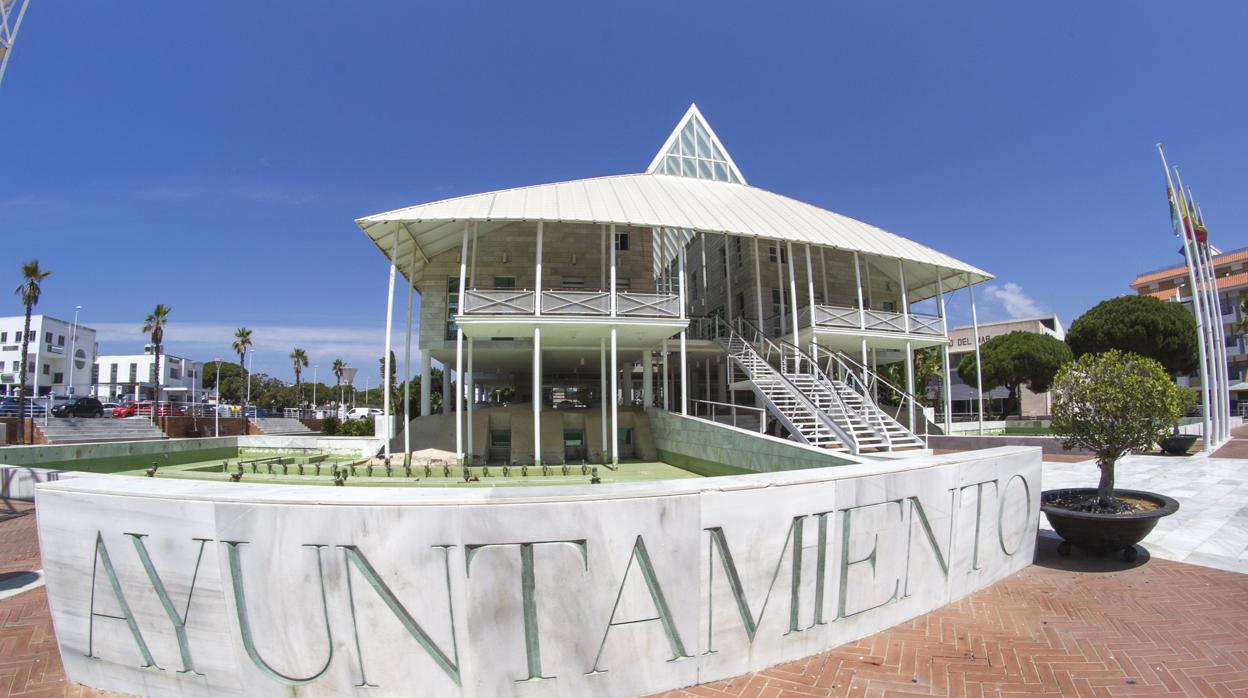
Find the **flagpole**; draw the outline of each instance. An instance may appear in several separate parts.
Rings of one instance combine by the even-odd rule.
[[[1206,441],[1205,447],[1211,454],[1222,441],[1224,429],[1223,411],[1221,406],[1222,382],[1219,366],[1222,360],[1217,344],[1216,326],[1220,320],[1220,308],[1215,311],[1216,297],[1211,297],[1208,277],[1200,250],[1201,245],[1196,228],[1196,222],[1192,214],[1194,209],[1191,205],[1183,183],[1179,169],[1175,166],[1174,171],[1181,212],[1184,218],[1184,227],[1194,255],[1194,263],[1197,277],[1200,282],[1197,289],[1201,296],[1202,306],[1205,316],[1204,331],[1208,349],[1207,356],[1211,380],[1210,391],[1210,406],[1212,425],[1212,437]]]
[[[1205,236],[1204,242],[1197,240],[1209,285],[1209,293],[1213,294],[1212,308],[1216,309],[1214,313],[1215,322],[1213,327],[1216,351],[1218,356],[1218,371],[1221,384],[1218,394],[1218,407],[1221,414],[1220,423],[1221,427],[1219,443],[1225,443],[1230,437],[1230,413],[1229,394],[1230,380],[1226,349],[1225,324],[1222,319],[1221,297],[1217,282],[1216,268],[1208,237],[1208,232],[1203,220],[1203,213],[1195,200],[1189,186],[1187,196],[1196,218],[1197,224]]]
[[[1184,242],[1184,256],[1188,274],[1194,313],[1198,332],[1198,347],[1200,363],[1202,417],[1202,436],[1205,442],[1204,446],[1208,451],[1212,435],[1210,429],[1210,399],[1203,316],[1190,247],[1191,242],[1183,222],[1183,214],[1173,182],[1162,144],[1158,143],[1157,148],[1162,161],[1167,183],[1169,199],[1172,210],[1172,218],[1177,213],[1181,237]]]

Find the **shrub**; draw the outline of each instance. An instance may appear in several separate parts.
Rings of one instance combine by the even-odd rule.
[[[322,433],[326,435],[334,435],[339,433],[341,421],[337,416],[327,416],[322,421]]]
[[[373,419],[355,419],[342,422],[338,430],[338,435],[347,436],[373,436],[375,425]]]
[[[1191,403],[1192,392],[1176,386],[1158,361],[1133,354],[1111,350],[1100,354],[1087,354],[1062,368],[1055,379],[1051,426],[1054,433],[1063,438],[1066,448],[1084,448],[1094,453],[1101,472],[1097,498],[1100,507],[1113,509],[1114,469],[1116,461],[1132,450],[1149,448],[1161,440],[1176,426]]]

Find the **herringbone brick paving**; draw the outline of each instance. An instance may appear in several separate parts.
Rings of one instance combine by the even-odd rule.
[[[743,676],[664,694],[666,698],[881,696],[979,696],[1028,695],[1115,696],[1163,695],[1248,696],[1248,576],[1142,556],[1133,566],[1114,558],[1057,557],[1054,538],[1042,536],[1034,566],[946,607],[867,638],[810,657]],[[114,695],[67,683],[58,655],[43,588],[0,601],[0,698]],[[18,503],[0,513],[0,572],[39,569],[32,508]]]

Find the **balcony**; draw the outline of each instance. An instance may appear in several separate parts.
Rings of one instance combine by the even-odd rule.
[[[537,316],[537,292],[525,289],[507,289],[485,290],[473,289],[462,294],[461,314],[467,316]],[[540,292],[541,316],[611,317],[611,295],[609,291],[593,290],[551,289]],[[673,294],[619,292],[615,293],[616,317],[680,319],[679,297]]]
[[[870,309],[861,311],[857,308],[817,305],[814,314],[814,326],[819,329],[859,329],[872,331],[907,333],[906,314],[896,312]],[[926,335],[943,336],[944,332],[943,323],[940,317],[916,313],[909,313],[909,333]],[[804,320],[808,316],[804,307],[798,314]]]

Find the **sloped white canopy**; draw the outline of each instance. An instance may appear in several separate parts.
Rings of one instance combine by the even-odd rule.
[[[483,235],[512,222],[552,222],[582,224],[610,224],[675,231],[686,239],[695,232],[733,235],[826,247],[914,263],[931,270],[919,284],[934,286],[936,276],[943,276],[946,291],[993,278],[989,273],[920,244],[861,221],[749,185],[695,106],[691,107],[649,167],[651,172],[559,182],[477,194],[417,205],[358,219],[357,224],[388,258],[393,255],[399,269],[417,279],[430,258],[458,247],[466,225]],[[935,294],[932,289],[915,299]]]

